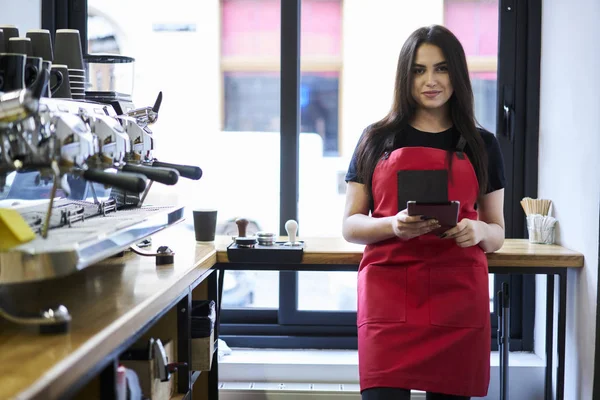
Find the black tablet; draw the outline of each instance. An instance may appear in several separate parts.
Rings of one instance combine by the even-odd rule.
[[[426,217],[426,219],[435,219],[440,223],[441,227],[430,233],[441,234],[457,225],[460,202],[458,201],[439,202],[433,203],[429,202],[407,201],[407,211],[409,216],[421,215]]]

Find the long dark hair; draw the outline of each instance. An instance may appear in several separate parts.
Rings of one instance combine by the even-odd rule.
[[[404,44],[399,55],[395,81],[394,100],[391,110],[383,119],[367,127],[357,148],[357,174],[360,181],[366,185],[369,197],[372,201],[372,175],[377,164],[384,153],[393,150],[395,135],[406,127],[415,113],[417,105],[412,95],[413,76],[412,72],[416,53],[420,45],[427,42],[440,48],[447,63],[450,80],[454,90],[449,100],[451,119],[454,127],[465,139],[467,143],[465,151],[473,164],[479,184],[480,194],[485,194],[488,182],[487,165],[487,154],[484,143],[477,129],[474,114],[474,99],[463,47],[454,34],[443,26],[434,25],[421,28],[411,34]]]

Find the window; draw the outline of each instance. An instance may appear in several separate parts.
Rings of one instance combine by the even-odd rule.
[[[316,75],[308,65],[306,53],[313,36],[305,23],[305,16],[314,12],[313,6],[339,2],[303,0],[301,4],[301,80],[300,84],[301,136],[308,131],[317,131],[313,142],[317,149],[300,142],[299,190],[298,217],[301,234],[307,236],[339,235],[345,193],[343,179],[351,155],[359,135],[365,126],[385,114],[391,100],[396,59],[402,42],[408,34],[418,27],[433,23],[441,23],[453,30],[465,47],[475,98],[476,119],[483,127],[496,134],[497,126],[499,15],[499,0],[445,0],[438,9],[428,8],[426,14],[417,2],[386,3],[386,10],[361,2],[340,2],[340,23],[329,23],[322,26],[344,26],[340,31],[341,65],[337,73],[337,94],[333,81],[328,96],[330,104],[337,102],[337,154],[331,152],[333,146],[327,143],[327,134],[323,135],[322,130],[306,128],[306,108],[310,101],[310,90],[306,87],[310,74]],[[353,333],[356,305],[356,272],[285,272],[280,275],[280,307],[277,314],[271,314],[268,323],[275,324],[287,335],[312,333],[316,338],[322,333],[321,328],[329,327],[329,334],[336,332],[346,345]],[[492,276],[490,280],[490,309],[493,328],[497,322],[494,310],[494,295],[503,281],[510,280],[517,297],[532,285],[518,278]],[[234,342],[261,345],[256,330],[249,329],[244,333],[242,328],[225,325],[224,332],[235,336]],[[531,346],[519,340],[521,330],[514,329],[512,349],[525,349]],[[240,314],[224,313],[224,322],[241,322]],[[516,308],[513,314],[513,327],[519,326],[524,314]],[[256,320],[246,313],[243,319],[249,322],[259,322],[259,317],[266,318],[266,314],[256,314]],[[322,110],[333,112],[334,108],[318,107],[312,115],[325,114]],[[320,20],[331,21],[331,15],[323,11]],[[328,44],[337,39],[335,34],[330,33],[332,40],[319,39]],[[374,47],[372,43],[392,43],[387,46]],[[295,343],[306,343],[306,339],[295,338]],[[265,98],[261,96],[262,102],[271,103]],[[509,238],[512,227],[507,228]]]
[[[205,173],[200,181],[181,180],[175,187],[154,185],[147,202],[183,203],[190,218],[193,208],[217,207],[219,234],[236,235],[235,218],[245,217],[252,221],[248,231],[267,230],[279,233],[281,205],[296,210],[300,236],[339,236],[346,184],[343,180],[352,153],[363,128],[386,113],[392,100],[394,75],[399,49],[409,33],[418,27],[434,23],[443,24],[455,32],[465,47],[475,95],[476,118],[483,127],[497,134],[505,153],[508,181],[507,202],[514,203],[534,186],[536,157],[523,158],[526,140],[531,149],[537,127],[525,130],[524,121],[535,121],[536,82],[527,82],[526,66],[535,61],[535,51],[516,44],[535,45],[540,22],[516,22],[516,14],[500,9],[499,0],[444,0],[426,8],[419,2],[388,2],[375,8],[370,2],[334,0],[301,0],[300,60],[292,60],[300,67],[299,96],[299,171],[280,169],[280,144],[289,144],[289,138],[281,136],[281,76],[289,76],[290,63],[281,63],[281,13],[296,3],[277,0],[151,0],[133,19],[122,13],[123,7],[134,6],[135,0],[123,0],[119,3],[89,0],[88,43],[89,52],[116,52],[136,58],[133,100],[136,106],[151,105],[159,91],[164,92],[159,122],[152,126],[156,143],[155,156],[161,160],[199,165]],[[223,333],[233,346],[309,347],[356,347],[356,272],[318,272],[229,271],[225,278]],[[513,337],[523,336],[527,327],[519,323],[527,318],[531,281],[495,275],[490,284],[490,306],[493,311],[494,294],[501,282],[509,279],[521,310],[512,314]],[[516,88],[512,105],[521,111],[515,129],[507,136],[502,112],[507,96],[506,84]],[[510,204],[506,205],[507,237],[523,237],[523,216]],[[279,185],[282,178],[299,187],[298,201]],[[521,347],[511,344],[512,350],[527,349],[530,345],[524,342]],[[527,114],[516,105],[528,104]]]
[[[360,32],[364,35],[364,41],[346,49],[345,58],[349,72],[341,83],[342,92],[368,99],[383,97],[388,103],[385,108],[383,103],[373,107],[373,114],[378,113],[378,117],[384,116],[392,96],[385,97],[394,85],[395,60],[405,39],[418,26],[433,23],[442,23],[455,33],[464,47],[471,76],[475,100],[476,117],[481,125],[495,133],[496,119],[496,74],[498,47],[498,1],[446,0],[437,12],[430,13],[434,16],[429,18],[418,6],[399,2],[390,13],[397,19],[400,14],[411,20],[416,12],[421,20],[398,32],[397,44],[368,54],[369,47],[397,31],[396,24],[386,29],[381,28],[369,33]],[[366,110],[365,101],[357,102],[349,101],[341,110],[342,119],[351,121],[343,126],[349,132],[339,136],[345,141],[346,157],[324,160],[318,170],[327,172],[330,178],[314,189],[303,181],[313,165],[322,160],[310,159],[310,165],[300,164],[300,220],[305,232],[309,230],[308,235],[320,236],[324,234],[339,235],[341,216],[344,200],[344,191],[336,192],[335,178],[343,178],[352,149],[364,127],[371,121],[357,125],[355,116]],[[356,311],[356,273],[316,272],[299,272],[297,280],[298,311]],[[373,64],[389,63],[386,79],[375,80],[370,87],[363,87],[362,77],[378,70]],[[490,311],[493,312],[494,294],[497,290],[494,280],[490,275]],[[349,15],[368,15],[369,4],[365,4],[363,9],[349,10]],[[348,32],[355,26],[350,18],[346,23]],[[369,26],[364,21],[360,29],[370,32]],[[302,30],[302,41],[308,41],[311,37],[305,38]],[[352,69],[358,67],[360,72],[352,73]],[[305,1],[301,8],[304,14]]]
[[[475,109],[476,117],[480,124],[489,131],[494,133],[496,129],[496,94],[498,43],[498,33],[499,7],[498,0],[482,0],[478,1],[466,0],[444,0],[444,23],[460,40],[465,50],[475,99]]]
[[[223,131],[258,131],[279,132],[280,80],[279,72],[280,36],[280,9],[279,0],[222,0],[222,32],[221,63],[224,85],[224,102]],[[323,141],[322,156],[336,156],[339,151],[338,141],[339,83],[341,64],[341,0],[305,0],[302,5],[303,9],[301,22],[303,35],[301,51],[302,68],[301,85],[301,133],[317,133]]]
[[[475,104],[475,116],[479,124],[490,132],[495,133],[496,127],[497,77],[498,37],[498,23],[499,19],[498,10],[498,0],[475,1],[469,0],[444,0],[444,16],[445,24],[460,40],[466,53],[468,66],[470,74]],[[495,277],[492,273],[489,278],[490,312],[494,314],[494,296],[499,289]]]

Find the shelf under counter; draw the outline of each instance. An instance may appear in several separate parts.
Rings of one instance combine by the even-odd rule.
[[[30,308],[51,304],[64,304],[70,311],[72,318],[70,331],[66,334],[40,335],[37,331],[0,320],[0,398],[57,398],[98,373],[110,357],[116,357],[131,344],[137,336],[141,335],[143,328],[157,319],[198,284],[209,276],[216,261],[215,246],[198,244],[194,241],[194,233],[184,226],[175,226],[152,236],[153,248],[163,245],[169,246],[175,253],[174,265],[156,266],[154,257],[144,257],[128,252],[122,257],[113,257],[66,277],[23,285],[0,287],[0,295],[13,299],[18,298]]]

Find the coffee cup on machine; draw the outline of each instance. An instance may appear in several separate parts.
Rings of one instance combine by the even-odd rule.
[[[79,31],[74,29],[57,29],[55,34],[54,59],[55,63],[68,65],[68,68],[83,70],[84,67],[81,44],[81,40]]]
[[[32,55],[36,57],[40,57],[47,61],[53,62],[53,54],[52,43],[49,30],[43,29],[28,30],[25,36],[31,40]]]
[[[48,72],[50,77],[50,84],[46,88],[45,92],[43,93],[43,97],[53,97],[59,88],[60,88],[64,81],[63,76],[61,71],[57,69],[52,69],[52,62],[45,60],[42,63],[42,68]]]
[[[18,54],[2,53],[0,56],[0,92],[9,92],[24,89],[25,87],[25,72],[26,56],[23,54]]]
[[[32,50],[31,39],[29,38],[16,37],[12,37],[8,39],[7,52],[19,54],[24,54],[28,56],[32,56]]]
[[[51,71],[52,73],[50,81],[50,86],[54,88],[56,86],[55,90],[51,92],[53,98],[65,98],[69,99],[72,98],[69,81],[69,74],[67,65],[59,64],[51,64]],[[58,85],[58,75],[54,75],[55,71],[59,72],[62,77],[62,84]]]
[[[213,209],[197,209],[193,211],[193,218],[195,235],[196,241],[203,242],[211,242],[215,240],[216,229],[217,219],[217,210]]]
[[[17,27],[13,25],[0,25],[0,30],[2,31],[0,35],[0,41],[1,39],[0,48],[0,53],[9,53],[8,46],[9,39],[15,37],[19,37],[19,31]]]
[[[9,39],[15,37],[19,37],[19,29],[14,25],[0,25],[0,28],[3,32],[4,43],[4,47],[5,51],[6,51],[8,47],[8,43]]]
[[[25,85],[28,89],[34,83],[40,74],[43,67],[43,59],[40,57],[33,57],[29,56],[26,58],[25,69]]]

